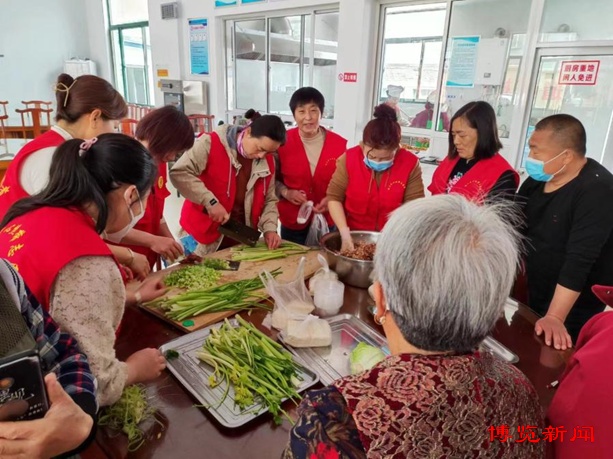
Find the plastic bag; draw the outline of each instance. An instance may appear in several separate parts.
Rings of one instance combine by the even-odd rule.
[[[303,203],[300,208],[297,217],[297,223],[300,224],[305,224],[308,220],[312,213],[314,204],[313,201],[308,201],[304,203]]]
[[[336,272],[330,270],[328,263],[325,257],[320,253],[318,256],[318,260],[323,268],[318,269],[313,276],[309,281],[309,292],[311,296],[314,296],[317,282],[323,279],[328,280],[338,280],[338,276]]]
[[[323,214],[319,213],[316,213],[312,220],[306,239],[305,244],[308,246],[319,246],[319,241],[325,234],[329,233],[329,229],[327,221]]]
[[[294,279],[285,283],[276,280],[268,271],[264,271],[260,274],[260,278],[267,292],[274,300],[275,304],[272,316],[272,326],[280,330],[286,330],[288,320],[304,320],[314,308],[313,302],[307,290],[304,280],[304,269],[306,258],[302,256]]]

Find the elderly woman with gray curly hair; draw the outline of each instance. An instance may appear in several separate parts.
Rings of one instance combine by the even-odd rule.
[[[543,416],[535,389],[523,374],[513,366],[493,356],[476,350],[500,317],[513,281],[518,259],[518,234],[500,215],[499,208],[475,205],[459,195],[442,195],[408,202],[393,213],[380,238],[375,257],[375,283],[376,321],[382,324],[392,355],[366,372],[337,380],[329,387],[309,392],[299,408],[299,418],[292,431],[283,458],[469,458],[536,458],[544,455],[542,442],[516,442],[521,431],[531,425],[536,436],[543,425]],[[510,438],[505,441],[492,433],[497,426],[507,426]]]

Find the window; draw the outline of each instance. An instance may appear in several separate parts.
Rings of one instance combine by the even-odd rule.
[[[336,81],[336,67],[338,47],[338,12],[312,12],[280,17],[268,17],[230,20],[226,21],[226,71],[228,98],[228,110],[243,112],[250,108],[265,112],[291,116],[289,100],[295,90],[304,86],[313,86],[322,92],[326,101],[325,118],[332,118],[334,108],[334,93]]]
[[[384,9],[384,27],[377,104],[387,102],[396,109],[401,125],[426,128],[431,122],[431,111],[425,118],[417,115],[425,109],[426,102],[433,99],[437,86],[444,31],[446,11],[445,3],[412,6],[388,7]]]
[[[449,119],[463,106],[471,101],[482,100],[491,104],[496,113],[499,135],[502,139],[511,137],[511,125],[516,105],[517,81],[526,47],[526,36],[531,0],[515,0],[511,3],[504,0],[457,0],[451,4],[451,13],[442,84],[443,93],[441,109]],[[462,46],[470,52],[463,51],[463,59],[454,58],[453,53]],[[439,124],[437,131],[444,131],[443,127]],[[494,17],[495,23],[490,23]]]
[[[151,105],[154,88],[151,51],[149,35],[147,0],[108,0],[108,6],[111,38],[114,74],[117,89],[121,92],[128,103]]]

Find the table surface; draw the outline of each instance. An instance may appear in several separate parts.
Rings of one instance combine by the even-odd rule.
[[[291,425],[286,419],[281,426],[273,427],[271,416],[267,414],[260,416],[241,428],[229,429],[220,426],[206,410],[194,406],[197,402],[177,381],[169,372],[164,372],[159,378],[147,385],[152,402],[159,410],[158,422],[146,427],[147,442],[135,452],[128,454],[126,437],[122,436],[110,436],[106,430],[100,429],[95,443],[81,456],[85,459],[110,458],[164,458],[175,457],[188,458],[213,457],[217,459],[229,458],[278,458],[286,445]],[[538,317],[526,307],[511,300],[505,307],[504,316],[498,321],[492,336],[519,356],[519,361],[516,365],[534,384],[543,407],[547,408],[555,391],[547,386],[559,377],[571,352],[557,351],[544,345],[542,339],[535,336],[533,326]],[[147,347],[157,347],[181,335],[181,332],[141,309],[130,307],[126,311],[116,346],[118,358],[124,359],[137,350]],[[353,314],[382,333],[382,329],[375,324],[368,309],[373,303],[366,290],[347,287],[345,291],[344,305],[340,312]],[[250,320],[259,326],[266,313],[259,311],[251,315]],[[292,416],[296,411],[289,402],[284,407]]]

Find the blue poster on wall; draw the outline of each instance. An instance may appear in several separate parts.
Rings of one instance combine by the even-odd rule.
[[[452,37],[451,56],[446,86],[451,87],[459,87],[470,88],[474,87],[475,74],[478,54],[479,36],[469,36],[465,37]]]
[[[235,6],[238,4],[238,0],[215,0],[215,7],[234,6]]]
[[[191,68],[191,74],[200,75],[208,75],[209,73],[208,20],[206,19],[189,19],[190,56]]]
[[[242,5],[243,4],[260,3],[267,1],[265,0],[241,0]]]

